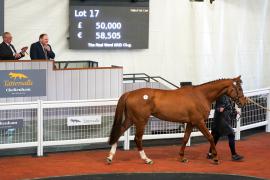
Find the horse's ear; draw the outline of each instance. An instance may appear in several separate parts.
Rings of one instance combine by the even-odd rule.
[[[238,81],[242,80],[241,79],[241,75],[239,75],[239,76],[233,79],[233,80]]]

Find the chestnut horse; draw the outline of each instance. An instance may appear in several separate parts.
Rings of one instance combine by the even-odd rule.
[[[189,138],[192,131],[193,127],[197,127],[208,140],[210,143],[213,156],[213,162],[218,164],[218,159],[214,141],[212,136],[206,126],[205,122],[208,118],[211,108],[211,104],[222,95],[225,94],[232,98],[240,107],[244,106],[247,102],[246,98],[244,97],[241,85],[241,76],[238,77],[231,79],[224,79],[213,81],[196,86],[188,86],[174,90],[162,90],[158,89],[144,88],[125,93],[120,98],[118,102],[115,114],[114,121],[109,140],[109,144],[112,145],[109,156],[107,158],[107,162],[111,163],[116,151],[118,141],[120,136],[129,128],[134,124],[136,128],[135,141],[137,147],[141,158],[148,164],[152,164],[154,162],[147,157],[143,150],[142,143],[142,137],[144,133],[144,128],[148,121],[150,114],[162,120],[174,122],[187,123],[182,145],[181,149],[179,153],[181,162],[187,162],[187,160],[184,156],[184,151]]]

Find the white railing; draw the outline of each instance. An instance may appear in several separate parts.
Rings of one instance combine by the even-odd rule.
[[[0,149],[31,147],[37,147],[37,155],[43,157],[44,147],[64,145],[69,145],[95,143],[106,143],[113,123],[114,114],[118,99],[101,99],[99,100],[69,101],[44,101],[17,103],[6,103],[0,104],[0,121],[18,119],[23,119],[23,126],[15,129],[0,129]],[[241,110],[241,117],[233,124],[236,134],[236,139],[240,139],[241,131],[262,126],[266,126],[266,131],[270,133],[270,112],[253,104],[249,104]],[[157,139],[180,138],[184,136],[184,125],[177,123],[161,121],[151,116],[145,131],[144,139]],[[67,126],[67,117],[78,116],[84,116],[86,115],[101,115],[102,119],[101,124],[97,125],[73,126]],[[258,103],[269,109],[270,105],[270,88],[245,92],[245,96],[248,96]],[[134,139],[134,127],[131,127],[120,139],[124,144],[124,149],[129,149],[130,141]],[[211,131],[211,124],[214,113],[212,109],[207,122],[207,126]],[[202,136],[202,135],[195,127],[190,137]],[[189,141],[189,146],[191,141]]]

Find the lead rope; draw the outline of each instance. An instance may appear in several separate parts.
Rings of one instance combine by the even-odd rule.
[[[245,98],[250,102],[253,103],[258,106],[262,108],[263,109],[268,110],[266,111],[270,111],[270,109],[267,108],[261,105],[250,98],[248,97]]]

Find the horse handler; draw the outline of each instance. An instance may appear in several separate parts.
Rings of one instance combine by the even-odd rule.
[[[233,162],[234,161],[239,161],[243,159],[244,157],[240,155],[237,154],[235,148],[235,137],[233,128],[231,126],[232,122],[236,120],[237,112],[234,106],[234,104],[228,96],[224,95],[223,94],[216,102],[215,109],[215,113],[212,125],[212,131],[211,133],[214,139],[216,145],[221,136],[227,136]],[[208,155],[207,153],[207,157],[208,159],[212,159],[211,149],[210,147]]]

